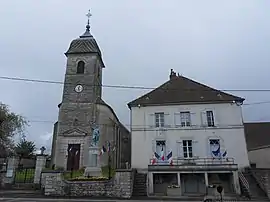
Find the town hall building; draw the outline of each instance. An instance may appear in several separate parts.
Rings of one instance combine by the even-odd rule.
[[[130,133],[120,121],[114,111],[102,98],[102,72],[105,67],[101,51],[95,39],[90,32],[90,28],[89,21],[90,13],[88,13],[88,21],[85,33],[78,38],[72,41],[66,53],[67,60],[65,78],[63,90],[62,102],[58,105],[59,111],[58,120],[54,125],[52,148],[52,165],[68,170],[76,170],[90,165],[95,166],[106,166],[108,163],[108,156],[105,151],[111,149],[112,159],[111,157],[113,167],[118,168],[126,167],[126,163],[130,163],[131,153],[130,148]],[[92,141],[93,129],[97,129],[99,133],[98,149],[100,153],[105,153],[102,155],[95,153],[94,156],[89,154],[89,149]]]
[[[241,170],[249,166],[242,114],[241,106],[245,99],[212,88],[193,80],[176,74],[172,69],[168,80],[164,83],[150,92],[128,103],[131,112],[132,138],[132,151],[131,164],[132,168],[137,170],[137,176],[141,179],[145,179],[148,195],[173,195],[180,196],[197,195],[204,196],[207,192],[208,185],[222,185],[226,194],[241,194],[240,185],[244,180]],[[141,191],[143,187],[139,190],[135,189],[132,192]],[[137,145],[140,145],[139,150]]]

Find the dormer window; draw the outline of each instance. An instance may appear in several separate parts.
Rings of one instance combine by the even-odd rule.
[[[85,67],[85,63],[83,61],[79,61],[77,65],[77,74],[84,74]]]

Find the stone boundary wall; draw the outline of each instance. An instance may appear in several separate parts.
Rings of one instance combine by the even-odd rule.
[[[47,171],[42,173],[41,182],[41,186],[44,190],[44,194],[47,196],[79,196],[77,197],[85,196],[100,197],[125,198],[129,198],[132,196],[134,171],[129,169],[124,170],[117,170],[115,175],[113,179],[105,181],[70,181],[64,180],[62,176],[62,172],[56,171]]]

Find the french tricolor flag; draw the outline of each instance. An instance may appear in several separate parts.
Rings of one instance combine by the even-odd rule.
[[[155,154],[154,152],[151,162],[152,166],[153,165],[157,162],[157,159]]]
[[[104,154],[106,152],[106,148],[103,146],[100,152],[100,155]]]
[[[164,161],[165,159],[163,147],[162,146],[160,157],[161,155],[161,160]]]
[[[170,151],[167,156],[167,160],[169,161],[170,165],[174,165],[173,164],[172,151]]]

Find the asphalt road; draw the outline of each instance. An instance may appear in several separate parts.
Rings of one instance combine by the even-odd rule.
[[[64,202],[95,202],[118,202],[115,200],[97,200],[81,199],[55,199],[33,198],[6,198],[2,197],[1,199],[0,197],[0,202],[31,202],[57,202],[55,201]],[[125,201],[120,200],[123,202]],[[130,199],[129,202],[131,202]]]
[[[103,200],[79,199],[62,199],[56,198],[58,199],[39,198],[2,198],[4,197],[0,198],[0,202],[57,202],[55,201],[64,202],[136,202],[140,201],[144,202],[164,202],[163,200]],[[223,202],[234,202],[234,200],[227,200]],[[252,201],[255,202],[262,202],[260,201]],[[188,202],[192,202],[192,201],[186,201]],[[169,201],[165,200],[167,201],[166,202],[171,202]],[[241,201],[236,201],[239,202],[243,202]],[[247,201],[242,201],[245,202]],[[185,202],[184,200],[183,202]],[[199,201],[195,201],[197,202]],[[193,202],[196,202],[194,201]]]
[[[58,199],[39,198],[6,198],[0,197],[0,202],[59,202],[57,201],[62,202],[139,202],[140,201],[145,202],[164,202],[161,200],[103,200],[79,199],[62,199],[56,198]],[[169,202],[171,201],[167,201],[165,202]],[[172,201],[170,202],[174,202],[176,201]],[[187,202],[191,202],[193,201],[189,201]]]

